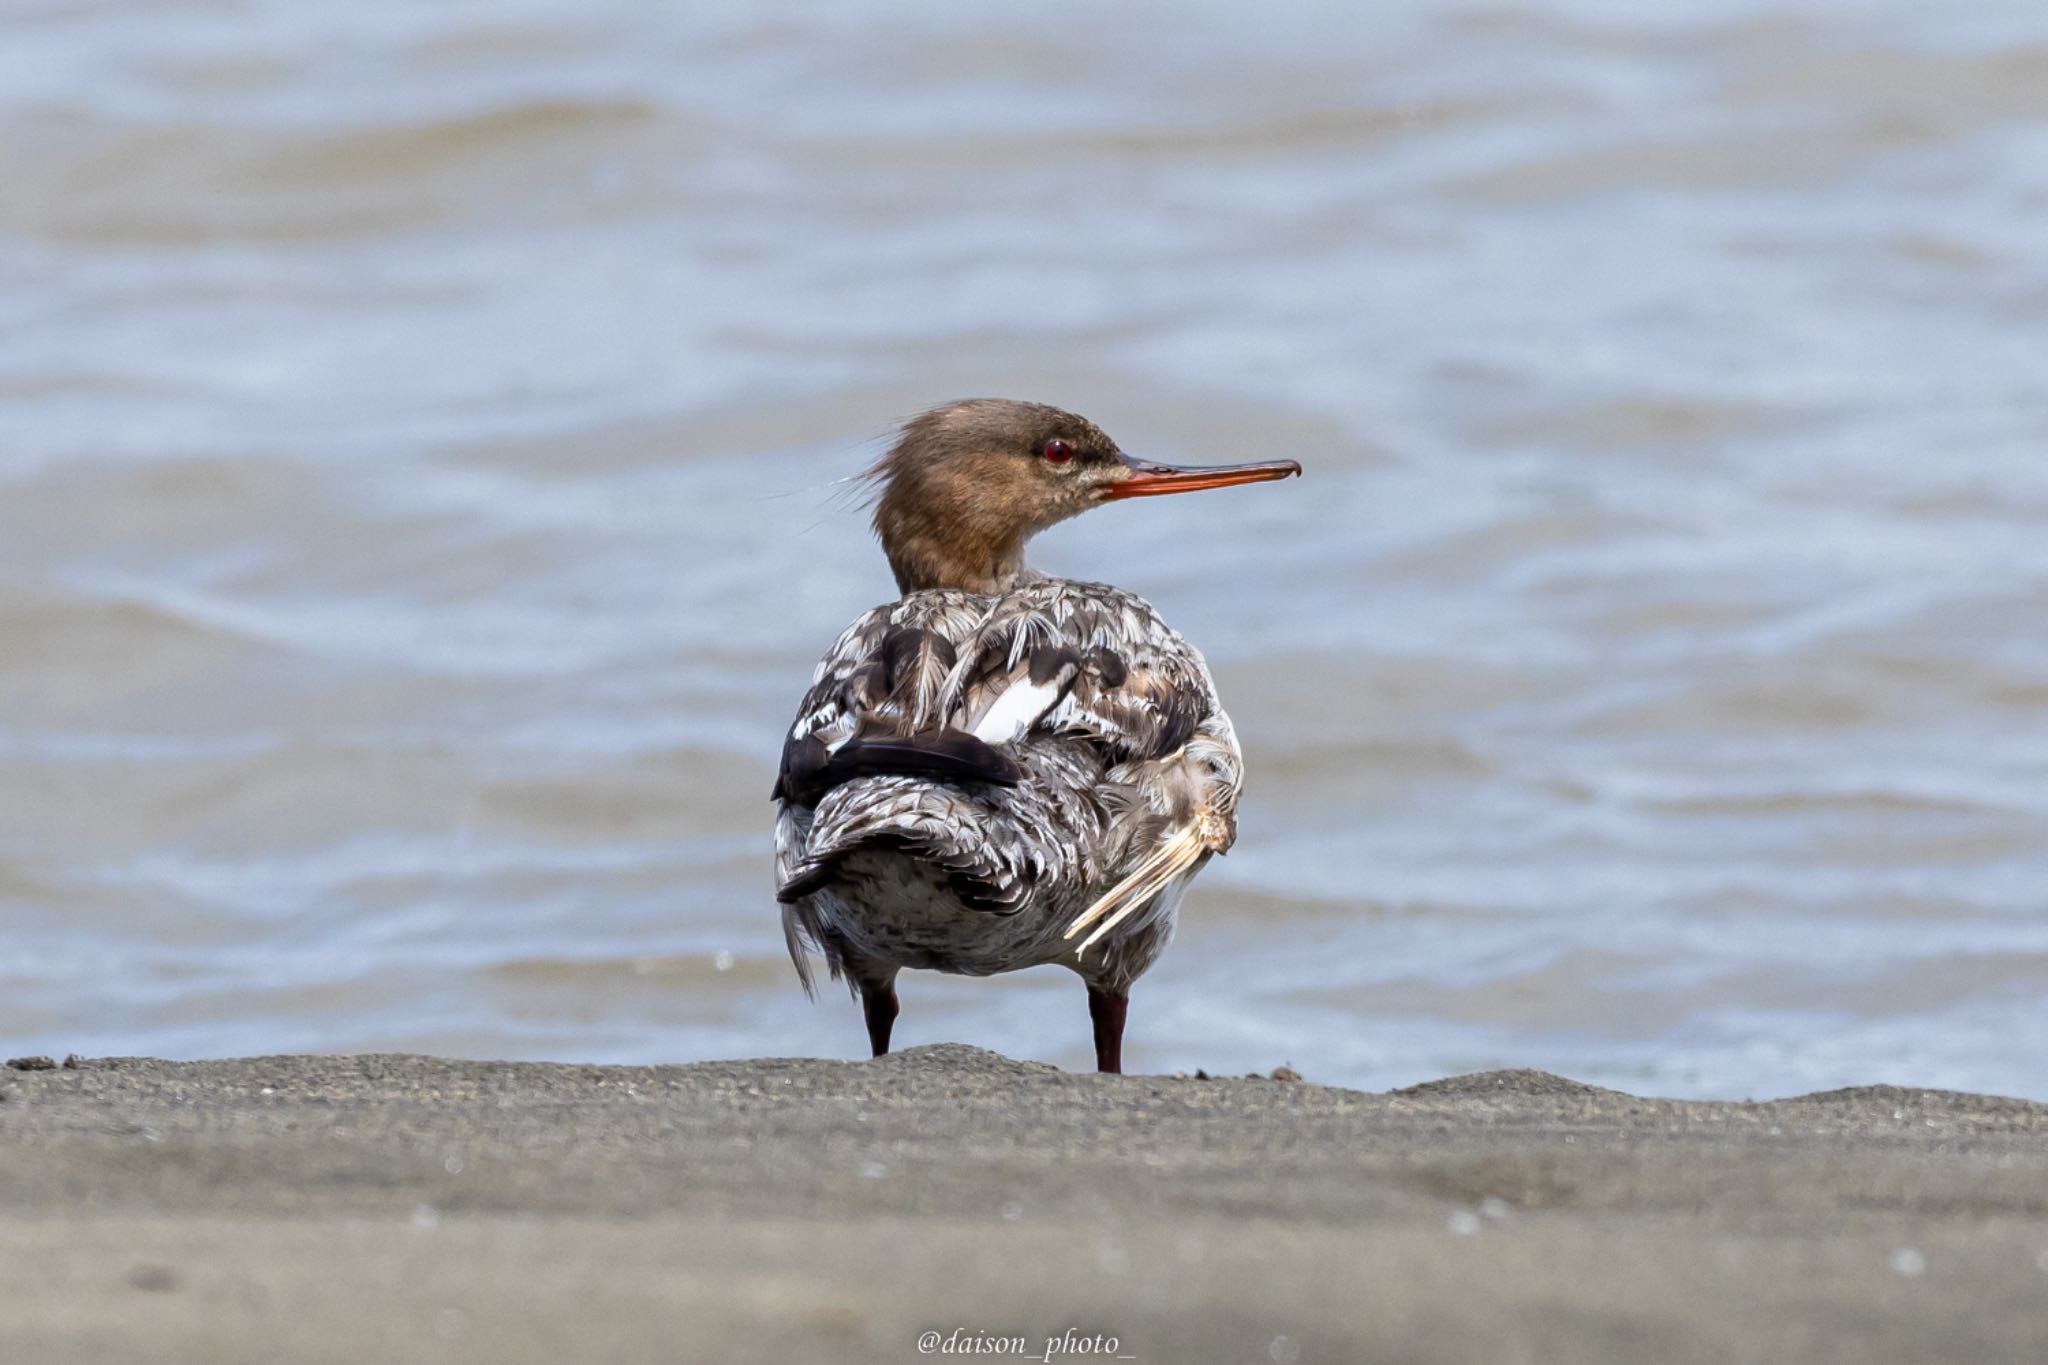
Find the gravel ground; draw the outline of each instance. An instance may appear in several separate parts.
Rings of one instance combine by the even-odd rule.
[[[1642,1099],[1536,1072],[1484,1073],[1376,1095],[1287,1080],[1075,1075],[953,1045],[862,1062],[771,1060],[644,1068],[469,1062],[405,1056],[281,1057],[182,1063],[119,1058],[0,1072],[0,1360],[255,1362],[915,1361],[960,1355],[1153,1362],[1802,1362],[2048,1362],[2048,1104],[1880,1086],[1756,1104]]]

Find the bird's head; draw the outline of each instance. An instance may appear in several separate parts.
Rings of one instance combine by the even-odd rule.
[[[1001,399],[968,399],[932,409],[911,420],[873,472],[881,487],[873,520],[902,592],[942,587],[989,593],[1009,586],[1023,570],[1023,547],[1032,535],[1104,502],[1280,479],[1302,472],[1294,460],[1203,467],[1157,465],[1127,456],[1105,432],[1083,417],[1048,405]]]

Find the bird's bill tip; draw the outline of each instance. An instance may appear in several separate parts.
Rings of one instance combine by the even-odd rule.
[[[1276,480],[1301,475],[1301,464],[1292,460],[1271,461],[1221,466],[1170,466],[1124,457],[1129,473],[1104,485],[1103,496],[1111,500],[1133,497],[1162,495]]]

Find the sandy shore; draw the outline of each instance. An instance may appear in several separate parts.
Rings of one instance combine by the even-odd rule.
[[[286,1057],[192,1063],[113,1059],[0,1075],[0,1358],[9,1361],[806,1361],[946,1359],[943,1343],[1021,1337],[1032,1359],[1065,1337],[1064,1359],[1141,1361],[2032,1362],[2048,1361],[2048,1104],[1881,1087],[1754,1104],[1647,1101],[1533,1072],[1489,1073],[1378,1096],[1287,1081],[1078,1076],[951,1045],[864,1063],[771,1060],[638,1069],[458,1062],[414,1057]]]

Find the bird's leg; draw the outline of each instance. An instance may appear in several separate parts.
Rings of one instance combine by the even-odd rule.
[[[894,984],[894,973],[877,979],[862,979],[857,982],[873,1056],[880,1057],[888,1052],[892,1027],[899,1011],[899,1003]]]
[[[1121,1046],[1128,1004],[1127,993],[1089,986],[1088,997],[1099,1073],[1121,1074]]]

